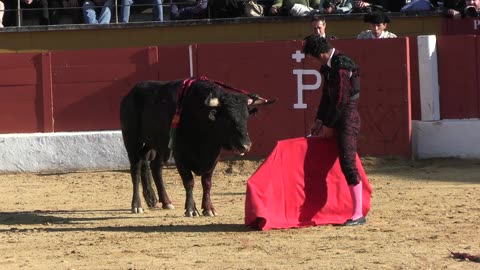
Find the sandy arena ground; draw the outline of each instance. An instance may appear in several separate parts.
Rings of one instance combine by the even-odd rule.
[[[220,162],[215,174],[212,195],[219,217],[183,218],[184,190],[175,169],[166,169],[167,189],[177,209],[148,211],[144,214],[130,214],[131,184],[129,173],[122,171],[75,173],[47,175],[24,174],[0,175],[2,194],[0,198],[0,269],[220,269],[480,269],[480,263],[453,259],[448,250],[480,255],[480,160],[439,159],[410,162],[393,159],[364,158],[363,162],[373,189],[372,208],[367,218],[368,225],[353,227],[324,226],[285,230],[254,231],[244,227],[244,203],[247,180],[262,161],[241,160]],[[201,182],[197,177],[195,192],[197,204],[201,204]]]

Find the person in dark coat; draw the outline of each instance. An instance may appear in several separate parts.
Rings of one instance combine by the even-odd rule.
[[[331,138],[336,137],[338,148],[340,165],[349,187],[353,203],[353,212],[351,217],[342,225],[349,226],[365,224],[366,220],[362,211],[362,183],[356,163],[357,151],[357,138],[360,128],[360,116],[358,110],[358,104],[360,93],[360,86],[359,69],[355,62],[347,56],[331,46],[327,39],[323,38],[318,35],[312,35],[305,38],[303,50],[305,54],[318,60],[322,65],[320,71],[324,79],[323,93],[320,104],[317,111],[316,117],[311,129],[311,135],[326,138]]]
[[[25,17],[38,17],[38,25],[52,25],[59,24],[63,11],[62,9],[63,5],[62,0],[23,0],[19,1],[15,0],[4,0],[5,8],[4,26],[15,26],[22,25]],[[20,18],[16,17],[18,16],[17,11],[18,3],[19,3],[22,10]],[[20,19],[20,22],[17,21]]]
[[[322,16],[316,14],[311,17],[311,24],[313,32],[313,34],[314,34],[318,35],[327,39],[336,39],[336,37],[335,36],[327,35],[326,32],[327,22],[326,24],[326,19]]]
[[[209,17],[213,19],[218,18],[230,18],[241,17],[242,15],[242,6],[239,1],[233,0],[208,0],[207,4],[208,8]]]
[[[170,17],[171,20],[181,20],[200,19],[204,19],[208,17],[208,0],[197,0],[196,4],[193,6],[187,6],[180,8],[175,4],[172,4],[171,8]]]

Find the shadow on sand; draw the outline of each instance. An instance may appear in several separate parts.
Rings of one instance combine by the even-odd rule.
[[[180,232],[201,232],[205,233],[212,232],[245,232],[253,230],[242,224],[219,224],[213,223],[209,224],[175,225],[168,221],[168,224],[151,226],[101,226],[99,227],[91,226],[95,221],[129,219],[149,219],[156,218],[161,222],[160,218],[156,216],[129,215],[119,216],[85,217],[63,217],[55,215],[87,213],[90,212],[104,212],[108,215],[109,212],[122,212],[127,213],[126,209],[119,209],[117,210],[92,210],[70,211],[45,211],[23,212],[0,212],[0,225],[10,226],[10,229],[0,229],[0,233],[9,231],[18,232],[26,232],[34,229],[46,232],[61,232],[84,231],[132,232],[142,232],[146,233],[155,232],[175,233]],[[15,225],[36,225],[34,224],[43,225],[42,227],[32,228],[16,228]],[[83,226],[75,226],[80,224]]]

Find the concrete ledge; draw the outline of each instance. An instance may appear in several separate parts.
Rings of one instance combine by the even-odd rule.
[[[463,120],[452,120],[430,121],[412,121],[412,133],[413,151],[416,157],[421,159],[426,158],[452,157],[465,158],[480,158],[480,120],[476,119],[467,119]]]
[[[6,134],[0,135],[0,173],[23,173],[27,172],[42,173],[50,173],[80,171],[105,170],[121,170],[130,168],[122,137],[120,131],[102,131],[100,132],[73,132],[51,133],[13,134]]]

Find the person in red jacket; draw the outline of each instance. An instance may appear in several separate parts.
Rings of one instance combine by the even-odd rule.
[[[320,71],[324,79],[323,93],[320,104],[318,108],[315,120],[311,128],[311,135],[326,138],[336,137],[338,148],[340,165],[349,187],[352,198],[354,211],[351,217],[342,225],[349,226],[365,224],[366,220],[362,212],[362,183],[356,163],[357,151],[357,138],[360,128],[360,116],[358,110],[358,104],[360,93],[360,87],[359,68],[353,60],[330,45],[328,41],[318,35],[312,35],[305,38],[303,50],[305,54],[317,59],[322,65]]]

